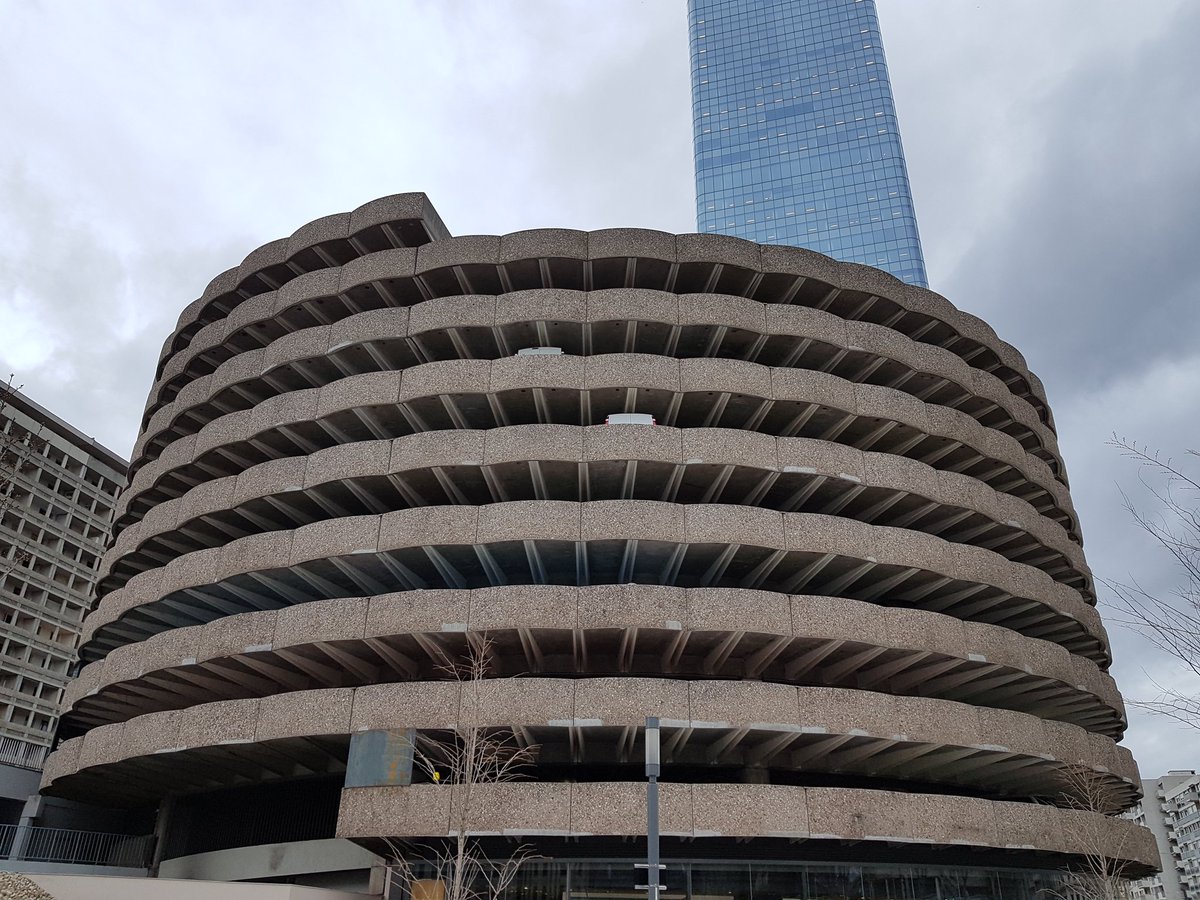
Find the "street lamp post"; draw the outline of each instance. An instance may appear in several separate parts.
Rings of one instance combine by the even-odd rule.
[[[661,772],[661,756],[659,722],[658,717],[647,717],[645,727],[645,773],[648,780],[647,791],[647,884],[638,886],[647,890],[647,900],[659,900],[660,891],[663,887],[660,881],[660,872],[664,867],[660,864],[659,849],[659,815],[658,778]]]

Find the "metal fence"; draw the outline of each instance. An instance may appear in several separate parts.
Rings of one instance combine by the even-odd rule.
[[[0,859],[100,866],[117,866],[135,868],[148,868],[152,859],[154,835],[130,835],[19,825],[0,825]]]

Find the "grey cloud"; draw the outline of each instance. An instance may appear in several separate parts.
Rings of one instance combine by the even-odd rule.
[[[1180,10],[1155,40],[1144,45],[1136,56],[1092,60],[1034,103],[1028,114],[1042,125],[1038,139],[1027,147],[1034,166],[992,228],[975,232],[976,243],[946,280],[951,293],[968,292],[978,309],[1024,350],[1037,370],[1061,391],[1143,365],[1147,358],[1189,350],[1200,325],[1200,254],[1195,253],[1200,230],[1194,198],[1200,196],[1200,121],[1181,112],[1193,105],[1192,89],[1178,74],[1178,60],[1186,56],[1200,22],[1200,7]]]
[[[22,235],[24,240],[0,247],[0,314],[15,319],[0,352],[35,398],[119,452],[127,452],[136,431],[141,402],[153,372],[152,365],[129,365],[128,360],[154,360],[162,336],[171,329],[175,313],[173,298],[182,280],[202,284],[226,251],[164,247],[123,249],[106,240],[102,227],[59,192],[33,181],[27,172],[13,166],[0,179],[0,222],[10,234]]]

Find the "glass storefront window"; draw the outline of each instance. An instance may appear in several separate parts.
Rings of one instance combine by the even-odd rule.
[[[662,878],[667,887],[661,900],[1048,900],[1059,886],[1057,875],[1051,871],[971,867],[757,861],[668,860]],[[503,900],[645,900],[646,893],[634,887],[645,882],[646,870],[636,868],[637,859],[534,859],[525,863]],[[397,878],[388,900],[438,900],[432,873],[418,866],[413,869],[420,882],[408,884]]]

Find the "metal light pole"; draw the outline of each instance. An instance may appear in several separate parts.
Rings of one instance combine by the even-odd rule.
[[[645,727],[645,773],[648,779],[647,794],[647,884],[637,886],[648,891],[648,900],[659,900],[659,893],[663,886],[660,882],[660,873],[663,868],[659,860],[659,824],[658,779],[661,772],[661,758],[659,721],[657,717],[647,717]]]

